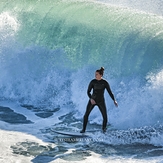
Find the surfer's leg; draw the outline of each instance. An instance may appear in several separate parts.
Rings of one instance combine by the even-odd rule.
[[[103,118],[103,124],[102,128],[105,133],[106,129],[107,123],[108,116],[107,118],[107,113],[105,101],[104,101],[99,104],[98,105],[99,108]]]
[[[85,114],[83,118],[83,130],[82,128],[81,133],[84,133],[86,129],[87,124],[89,115],[92,110],[93,109],[95,105],[92,105],[89,99],[89,102],[88,102]]]

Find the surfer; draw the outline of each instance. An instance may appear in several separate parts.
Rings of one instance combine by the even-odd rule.
[[[103,132],[106,132],[107,118],[107,111],[104,96],[104,90],[106,89],[110,96],[114,102],[115,106],[119,107],[118,106],[118,103],[117,103],[111,90],[110,87],[109,83],[104,79],[102,78],[104,73],[104,69],[102,66],[101,69],[96,70],[95,75],[95,79],[92,80],[89,84],[87,91],[88,97],[90,98],[88,102],[85,114],[83,118],[83,128],[80,132],[80,133],[84,133],[86,129],[86,127],[88,120],[89,115],[92,110],[96,105],[98,106],[103,118],[103,124],[102,126]],[[91,91],[93,88],[93,92],[91,95]]]

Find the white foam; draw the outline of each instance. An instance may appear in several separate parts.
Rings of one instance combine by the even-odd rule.
[[[38,144],[46,146],[50,144],[48,143],[46,143],[34,136],[29,134],[27,134],[20,132],[10,131],[0,130],[0,141],[1,145],[0,152],[1,153],[0,160],[1,163],[7,163],[5,162],[12,163],[18,163],[27,162],[25,163],[31,162],[31,160],[35,157],[31,156],[27,156],[29,157],[23,155],[19,155],[13,154],[13,152],[11,148],[11,146],[16,145],[16,143],[23,142],[28,142],[26,141],[33,142],[37,142]]]
[[[1,40],[5,41],[3,40],[6,39],[8,37],[10,37],[14,35],[18,30],[20,26],[20,24],[19,24],[17,19],[15,19],[17,18],[13,16],[8,12],[2,12],[0,15],[0,26]]]
[[[109,123],[111,123],[114,127],[123,129],[139,127],[146,126],[154,125],[158,123],[162,124],[163,120],[161,114],[163,105],[162,100],[162,77],[163,75],[159,73],[155,79],[152,79],[152,83],[151,81],[150,84],[142,84],[139,78],[138,79],[134,78],[133,80],[127,81],[120,81],[113,80],[109,80],[113,92],[118,102],[119,106],[118,108],[115,107],[112,101],[107,92],[105,94],[105,99],[108,110],[108,117]],[[81,73],[87,74],[84,69],[80,71],[82,72],[78,72],[74,75],[76,76],[72,84],[72,100],[76,107],[79,113],[75,116],[78,118],[82,118],[85,112],[87,103],[89,99],[87,95],[87,87],[89,83],[88,77],[82,77]],[[98,124],[102,122],[102,117],[99,110],[95,106],[95,109],[91,112],[89,120]],[[93,79],[93,74],[92,77]]]

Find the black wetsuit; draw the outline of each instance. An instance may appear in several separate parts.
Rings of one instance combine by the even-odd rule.
[[[95,106],[97,105],[98,106],[103,117],[103,124],[102,129],[104,130],[106,129],[107,121],[107,113],[105,101],[104,96],[104,90],[106,89],[108,92],[110,96],[113,100],[114,102],[115,100],[114,96],[110,88],[109,83],[105,80],[103,79],[99,80],[93,79],[90,83],[88,87],[87,93],[90,99],[94,99],[93,100],[97,103],[94,105],[92,105],[90,100],[89,101],[87,105],[86,111],[84,117],[83,128],[82,132],[83,130],[85,133],[87,122],[88,122],[88,118],[90,113],[94,107]],[[91,95],[91,91],[93,88],[93,92]]]

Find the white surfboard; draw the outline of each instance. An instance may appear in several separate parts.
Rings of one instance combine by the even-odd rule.
[[[69,136],[74,137],[90,137],[90,134],[88,133],[84,133],[69,131],[61,131],[53,129],[51,129],[52,131],[58,134]]]

